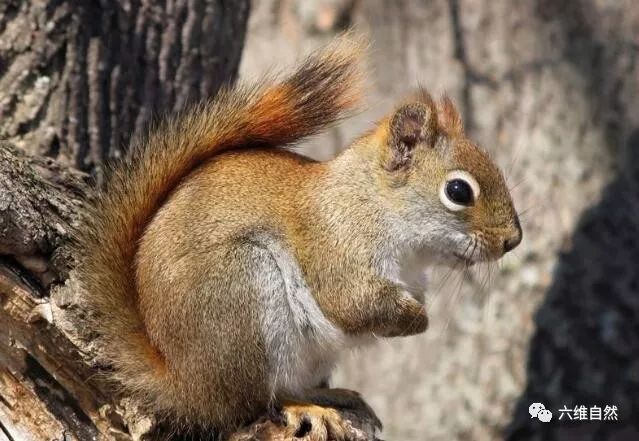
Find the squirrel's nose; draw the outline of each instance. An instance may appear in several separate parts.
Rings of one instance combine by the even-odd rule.
[[[510,237],[504,240],[503,249],[504,247],[504,254],[512,250],[518,246],[521,242],[523,235],[519,220],[516,215],[514,224],[515,223],[513,231]]]

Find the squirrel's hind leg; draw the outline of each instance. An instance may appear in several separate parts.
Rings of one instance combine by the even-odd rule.
[[[357,392],[344,389],[333,389],[319,388],[306,391],[302,399],[284,399],[281,403],[281,413],[282,421],[287,427],[288,435],[310,441],[359,441],[373,438],[376,430],[382,428],[382,423],[372,409]]]

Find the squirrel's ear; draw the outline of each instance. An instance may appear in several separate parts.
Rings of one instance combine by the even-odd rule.
[[[443,131],[449,135],[461,135],[463,132],[463,125],[461,116],[451,100],[448,96],[444,96],[440,102],[438,114],[439,126]]]
[[[424,144],[430,147],[434,146],[437,130],[437,118],[435,110],[431,100],[424,99],[423,101],[408,103],[398,108],[391,118],[389,129],[389,140],[390,158],[386,166],[387,170],[397,170],[405,167],[409,164],[416,146],[419,144]]]

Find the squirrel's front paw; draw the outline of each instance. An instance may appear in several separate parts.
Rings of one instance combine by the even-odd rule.
[[[421,303],[406,293],[402,293],[398,299],[390,319],[386,321],[386,326],[381,330],[380,334],[385,337],[405,336],[417,334],[424,332],[428,326],[428,317],[426,311],[425,305]]]
[[[412,298],[408,299],[409,304],[406,308],[407,315],[403,332],[401,335],[412,335],[424,332],[428,326],[428,317],[425,305],[414,299]]]
[[[298,439],[306,441],[362,441],[366,439],[363,433],[357,430],[334,409],[313,404],[301,402],[285,402],[282,407],[282,416],[287,429],[287,439]]]

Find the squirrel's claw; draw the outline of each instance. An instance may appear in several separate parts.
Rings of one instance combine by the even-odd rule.
[[[287,439],[298,439],[306,441],[362,441],[366,439],[363,434],[352,426],[350,422],[342,417],[338,411],[332,408],[319,406],[314,404],[301,402],[285,402],[282,407],[282,416],[287,428]]]

